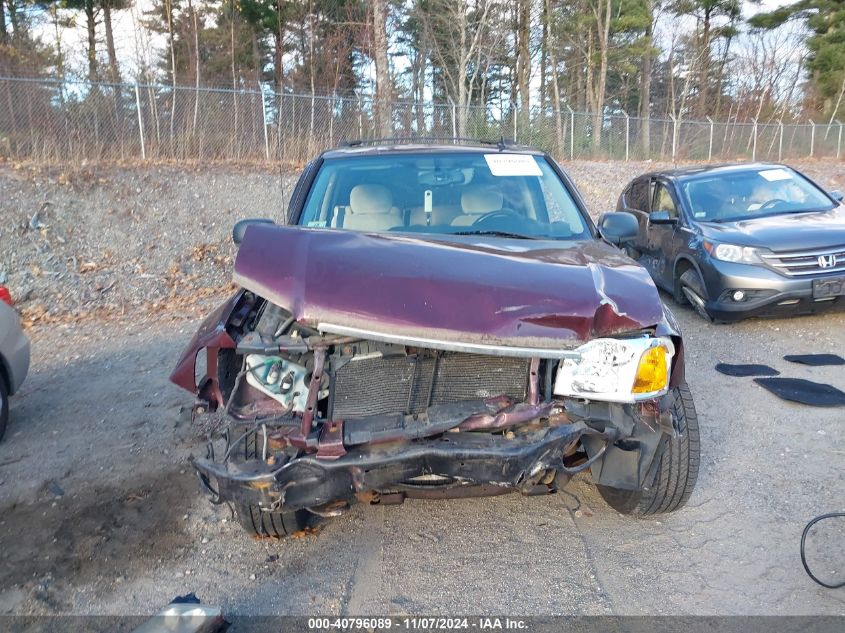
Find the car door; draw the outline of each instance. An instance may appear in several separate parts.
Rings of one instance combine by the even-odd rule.
[[[646,176],[634,180],[622,196],[617,206],[618,210],[630,213],[636,217],[639,227],[638,235],[636,239],[626,245],[626,251],[633,259],[639,259],[646,250],[648,226],[648,215],[650,207],[650,178]]]
[[[679,206],[675,197],[673,188],[667,180],[658,177],[652,179],[650,183],[650,213],[661,212],[667,214],[670,221],[662,224],[647,219],[647,238],[641,263],[646,266],[657,284],[671,290],[673,286],[672,273],[672,264],[676,250],[675,240],[677,239],[680,220]]]

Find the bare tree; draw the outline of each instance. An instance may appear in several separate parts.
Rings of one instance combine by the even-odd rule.
[[[421,22],[427,38],[431,45],[432,56],[444,75],[446,92],[456,108],[456,131],[458,136],[466,136],[468,108],[472,101],[473,91],[482,68],[482,58],[499,44],[498,36],[490,27],[490,21],[498,3],[493,0],[438,0],[430,3],[430,10],[421,14]]]
[[[112,19],[112,10],[119,10],[125,8],[123,4],[122,0],[102,0],[101,3],[103,15],[103,23],[105,31],[107,52],[109,65],[109,78],[111,82],[116,84],[120,82],[120,74],[115,45],[113,32]]]
[[[551,75],[552,89],[552,98],[554,113],[557,148],[558,153],[562,152],[565,141],[565,134],[562,119],[560,86],[557,51],[558,47],[557,39],[554,35],[555,31],[552,24],[552,19],[551,0],[544,0],[544,15],[546,23],[547,40],[547,52]]]
[[[595,20],[595,31],[599,62],[598,73],[595,73],[592,49],[591,45],[587,61],[589,78],[587,88],[587,92],[593,117],[592,126],[592,144],[594,154],[599,152],[601,145],[602,129],[604,121],[604,109],[606,96],[607,76],[609,57],[610,27],[612,16],[612,0],[587,0]]]
[[[521,114],[521,127],[526,130],[530,122],[530,91],[529,86],[531,71],[530,38],[530,0],[518,0],[517,11],[517,19],[516,40],[517,44],[516,67],[516,80],[519,97],[519,110]]]
[[[371,1],[372,9],[372,18],[376,80],[376,118],[379,135],[384,138],[392,136],[391,104],[392,100],[392,86],[388,64],[387,14],[385,0],[375,0]]]
[[[0,44],[5,43],[8,39],[8,34],[6,28],[6,20],[5,15],[4,0],[0,0]]]
[[[649,156],[650,150],[651,81],[652,77],[654,24],[656,19],[655,13],[659,0],[644,0],[649,17],[644,35],[645,47],[643,52],[640,73],[639,111],[640,123],[639,139],[642,156]]]

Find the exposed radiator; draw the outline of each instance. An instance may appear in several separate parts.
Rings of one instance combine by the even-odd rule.
[[[336,372],[332,418],[337,419],[387,413],[419,413],[430,405],[445,404],[494,396],[504,395],[523,400],[527,394],[530,359],[489,356],[448,352],[437,355],[420,355],[365,358],[348,362]]]

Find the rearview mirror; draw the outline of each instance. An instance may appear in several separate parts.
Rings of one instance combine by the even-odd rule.
[[[832,198],[838,202],[842,203],[845,196],[842,191],[838,190],[834,190],[829,192],[830,197]]]
[[[256,224],[276,224],[272,219],[260,218],[256,218],[254,219],[246,219],[236,222],[232,231],[232,239],[235,244],[238,245],[242,242],[246,229],[250,226]]]
[[[677,223],[677,218],[671,217],[668,211],[662,210],[660,211],[654,211],[649,214],[649,223],[658,225],[663,224],[673,224]]]
[[[633,240],[637,237],[639,230],[639,226],[636,218],[631,213],[617,212],[609,212],[602,215],[598,225],[601,236],[607,241],[616,245],[620,245]]]

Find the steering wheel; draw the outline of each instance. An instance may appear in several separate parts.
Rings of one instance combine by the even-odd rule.
[[[779,199],[772,199],[762,204],[759,208],[761,210],[769,209],[774,207],[780,204],[788,204],[787,200]]]
[[[480,216],[475,220],[473,222],[471,226],[478,226],[499,218],[510,219],[517,215],[515,211],[505,208],[500,209],[485,213]]]

